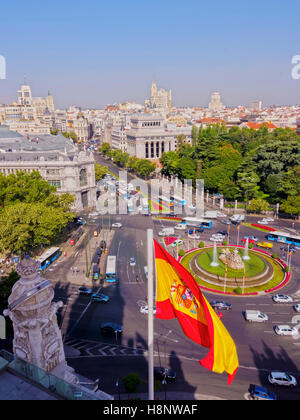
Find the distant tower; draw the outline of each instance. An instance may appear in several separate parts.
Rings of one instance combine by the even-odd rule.
[[[41,276],[38,270],[40,264],[35,260],[29,258],[25,258],[18,264],[16,269],[21,278],[16,282],[8,299],[8,309],[4,311],[4,316],[9,316],[12,321],[14,330],[13,351],[16,356],[52,374],[65,380],[70,383],[79,383],[72,368],[68,366],[66,362],[61,332],[57,324],[57,312],[59,308],[63,306],[63,302],[52,302],[54,297],[54,289],[52,283],[48,280]]]
[[[211,96],[211,99],[209,105],[209,109],[214,112],[216,112],[220,111],[225,108],[224,107],[221,101],[221,97],[219,92],[213,92]]]
[[[53,103],[53,98],[49,91],[48,90],[48,94],[46,98],[46,104],[49,112],[51,113],[55,111],[54,102]]]
[[[150,102],[151,108],[163,108],[166,110],[170,109],[172,106],[172,95],[171,90],[167,91],[164,89],[158,89],[155,81],[152,82],[151,93]]]
[[[18,103],[21,105],[26,105],[31,106],[32,104],[32,97],[31,90],[30,86],[26,84],[26,78],[24,78],[24,85],[22,85],[20,90],[18,92]]]

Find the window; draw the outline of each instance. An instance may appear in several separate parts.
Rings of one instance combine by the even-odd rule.
[[[60,189],[61,187],[61,181],[59,180],[48,180],[48,183],[53,186]]]
[[[79,178],[80,182],[80,186],[84,186],[87,185],[87,176],[86,169],[81,169],[80,171]]]
[[[149,145],[147,141],[145,144],[145,158],[149,158]]]

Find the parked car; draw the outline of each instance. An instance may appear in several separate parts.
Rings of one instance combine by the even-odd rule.
[[[277,397],[275,393],[271,391],[269,391],[265,388],[260,386],[251,384],[249,388],[250,398],[252,398],[254,400],[277,400]]]
[[[232,309],[232,305],[223,301],[213,301],[209,304],[214,308],[212,309],[224,310],[228,310]]]
[[[293,302],[293,298],[292,297],[287,295],[278,294],[273,296],[272,295],[272,300],[276,303],[291,303]]]
[[[273,244],[268,242],[259,242],[258,241],[257,246],[265,248],[269,248],[269,249],[273,248]]]
[[[296,386],[297,386],[297,381],[294,376],[288,374],[284,372],[271,372],[268,376],[268,380],[270,383],[271,384],[275,386],[288,386],[292,388]]]
[[[224,230],[222,231],[217,232],[217,234],[224,236],[227,236],[228,234],[228,232]]]
[[[91,295],[92,293],[92,289],[88,288],[84,286],[80,286],[82,287],[79,287],[78,291],[80,295]]]
[[[120,223],[113,223],[112,226],[112,228],[121,228],[122,226],[122,224]]]
[[[220,222],[226,225],[230,225],[231,223],[231,221],[229,220],[223,220]]]
[[[92,293],[91,300],[93,302],[106,303],[110,300],[108,296],[101,293],[97,294],[97,293],[93,294]]]
[[[299,333],[297,329],[288,325],[276,325],[274,328],[274,330],[277,335],[284,336],[297,336]]]
[[[123,331],[123,327],[118,324],[111,322],[107,322],[102,324],[101,325],[101,332],[104,334],[121,334]]]
[[[154,378],[159,380],[161,381],[165,379],[168,382],[172,382],[176,380],[176,372],[168,368],[159,367],[155,367],[154,370]]]

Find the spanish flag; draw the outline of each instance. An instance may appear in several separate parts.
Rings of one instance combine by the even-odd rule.
[[[154,240],[157,283],[156,314],[156,318],[168,320],[169,319],[177,318],[186,336],[201,345],[209,349],[207,356],[203,359],[199,361],[201,365],[214,372],[219,373],[228,372],[228,386],[233,380],[239,364],[235,343],[214,310],[207,301],[193,277],[180,263],[169,254]]]

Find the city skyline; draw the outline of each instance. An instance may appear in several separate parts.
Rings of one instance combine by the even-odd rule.
[[[241,4],[234,0],[225,5],[219,1],[213,5],[202,5],[192,0],[182,9],[182,3],[176,0],[166,1],[161,5],[155,0],[150,5],[132,0],[126,3],[115,1],[113,5],[90,0],[84,3],[75,0],[71,5],[45,1],[42,6],[34,1],[5,4],[0,21],[0,31],[3,41],[0,48],[0,54],[6,59],[6,79],[0,80],[0,102],[12,102],[25,74],[35,96],[44,95],[50,90],[59,109],[74,105],[86,108],[101,108],[110,103],[119,103],[130,101],[141,103],[148,99],[152,81],[172,92],[173,106],[208,106],[212,91],[219,91],[225,106],[250,105],[253,101],[262,100],[265,105],[291,105],[299,103],[300,80],[292,79],[292,57],[299,55],[297,17],[300,6],[295,0],[291,0],[283,6],[279,1],[262,3],[254,1]],[[8,36],[13,30],[14,36]]]

